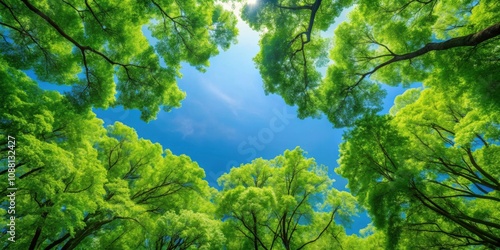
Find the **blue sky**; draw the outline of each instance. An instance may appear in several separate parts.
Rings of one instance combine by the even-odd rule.
[[[269,159],[281,154],[287,149],[292,149],[299,146],[308,152],[307,156],[315,158],[318,164],[328,165],[330,177],[335,179],[334,188],[341,190],[346,190],[347,181],[334,173],[333,169],[337,167],[338,147],[341,141],[343,131],[332,127],[326,118],[301,120],[296,117],[296,108],[287,106],[279,95],[265,95],[261,78],[252,60],[258,51],[258,34],[250,29],[245,23],[240,21],[238,43],[226,51],[211,59],[211,65],[204,74],[185,64],[182,71],[183,76],[178,82],[179,87],[188,94],[181,108],[159,114],[156,120],[146,123],[140,120],[138,111],[120,109],[96,110],[97,115],[108,124],[118,121],[135,128],[139,136],[161,144],[164,149],[170,149],[175,155],[185,154],[205,169],[207,182],[212,186],[217,187],[217,178],[229,171],[231,167],[246,163],[257,157]],[[385,108],[385,113],[389,110],[395,96],[402,92],[402,88],[386,88],[388,92]],[[366,226],[370,220],[363,214],[347,232],[354,233]]]

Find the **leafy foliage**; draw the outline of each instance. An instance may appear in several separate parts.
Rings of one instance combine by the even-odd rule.
[[[182,1],[157,0],[145,1],[75,1],[71,0],[30,2],[26,0],[20,1],[1,0],[0,5],[0,56],[13,67],[23,70],[33,70],[39,80],[61,85],[73,86],[72,92],[68,94],[74,105],[104,108],[120,105],[127,109],[139,109],[143,120],[148,121],[155,118],[161,107],[165,110],[180,106],[180,102],[185,95],[176,84],[176,78],[181,77],[179,72],[182,62],[186,62],[202,70],[208,66],[208,59],[219,53],[219,48],[227,49],[234,40],[237,34],[235,17],[213,1],[200,1],[196,0]],[[157,39],[156,44],[151,44],[151,39]]]
[[[364,1],[321,1],[284,0],[280,1],[260,1],[255,5],[245,5],[242,11],[242,17],[253,28],[261,32],[261,49],[255,60],[264,81],[264,87],[267,92],[280,94],[288,105],[298,105],[299,117],[326,115],[335,127],[353,126],[355,120],[366,114],[376,113],[381,110],[381,101],[385,94],[380,84],[395,86],[402,84],[406,86],[415,82],[448,91],[452,88],[457,97],[465,94],[473,96],[484,106],[493,105],[499,108],[498,95],[498,56],[500,28],[498,21],[499,6],[498,1],[433,1],[394,0]],[[325,35],[320,35],[320,31],[325,31],[332,24],[342,11],[351,6],[349,20],[339,25],[336,30],[329,58],[327,58],[328,41]],[[320,73],[325,64],[329,64],[325,76]]]
[[[476,108],[468,97],[455,100],[431,88],[421,91],[420,97],[413,102],[415,90],[410,90],[397,100],[396,106],[400,110],[393,112],[395,116],[370,116],[358,122],[356,128],[346,134],[345,141],[341,146],[340,167],[337,172],[349,180],[349,187],[353,193],[372,215],[376,227],[386,230],[389,245],[395,247],[400,239],[404,245],[420,248],[469,246],[482,245],[493,247],[499,244],[498,208],[500,200],[498,195],[500,175],[497,167],[500,141],[500,118],[499,113]]]
[[[13,102],[1,108],[0,141],[2,141],[0,174],[7,179],[8,169],[6,136],[15,134],[17,144],[16,155],[16,206],[23,208],[16,211],[16,231],[24,233],[16,242],[4,241],[2,246],[26,249],[53,248],[73,249],[88,246],[127,249],[148,248],[158,242],[165,242],[167,238],[178,247],[216,249],[226,240],[218,228],[220,223],[214,217],[214,208],[210,200],[214,191],[204,179],[205,175],[203,170],[187,156],[177,156],[150,141],[138,138],[134,130],[120,123],[104,128],[101,121],[89,110],[76,112],[60,93],[40,90],[37,85],[23,73],[5,64],[0,64],[0,74],[4,80],[0,85],[0,90]],[[2,210],[4,214],[8,209],[7,182],[2,182]],[[160,222],[169,224],[184,223],[173,220],[180,214],[178,219],[185,222],[185,226],[165,229]],[[211,229],[200,230],[200,223]]]
[[[160,108],[178,107],[185,94],[175,84],[182,63],[188,63],[202,71],[209,65],[208,60],[236,40],[236,17],[213,1],[188,0],[106,1],[27,1],[0,0],[0,92],[7,102],[0,103],[0,176],[5,180],[9,174],[9,136],[16,136],[15,180],[16,184],[16,231],[23,233],[15,243],[5,239],[1,246],[5,249],[327,249],[335,248],[394,249],[500,248],[500,169],[500,98],[499,69],[500,2],[492,0],[426,1],[404,0],[342,0],[338,1],[264,0],[242,6],[242,19],[261,33],[260,50],[254,60],[262,76],[266,93],[279,93],[289,105],[297,105],[299,117],[326,115],[335,127],[354,126],[344,134],[337,172],[349,180],[348,187],[351,193],[334,189],[326,166],[320,166],[299,147],[269,160],[259,158],[233,169],[218,179],[221,190],[210,188],[202,169],[186,155],[177,156],[157,143],[140,138],[134,129],[118,122],[105,128],[92,111],[93,107],[105,108],[118,105],[139,109],[143,120],[153,120]],[[422,88],[409,90],[397,97],[389,115],[380,115],[381,100],[385,93],[382,84],[407,86],[416,82],[422,83]],[[344,228],[365,208],[373,222],[358,235],[347,235]],[[9,224],[8,182],[1,182],[0,223]],[[40,90],[35,80],[74,87],[70,94]],[[324,34],[345,9],[350,10],[349,21],[339,24],[332,42]],[[26,76],[27,71],[34,72],[37,80]],[[7,230],[2,229],[2,239],[8,237]]]
[[[350,194],[336,190],[331,187],[332,180],[328,178],[325,167],[316,165],[313,159],[304,158],[304,151],[298,147],[291,151],[287,150],[284,154],[271,160],[256,159],[251,163],[233,169],[219,178],[219,183],[223,189],[219,195],[217,205],[219,213],[226,218],[225,224],[229,235],[233,238],[240,239],[229,245],[230,248],[246,249],[250,248],[257,249],[291,249],[314,248],[314,244],[325,234],[343,232],[343,228],[335,225],[334,218],[339,218],[349,222],[351,216],[357,211],[356,201]]]
[[[53,91],[43,91],[21,71],[1,63],[0,73],[4,80],[0,88],[14,104],[2,108],[1,141],[6,142],[6,135],[16,133],[18,152],[16,205],[23,208],[16,213],[16,230],[23,232],[23,237],[14,242],[4,241],[3,248],[50,249],[114,248],[119,249],[219,249],[223,246],[245,248],[257,244],[257,248],[310,248],[315,244],[322,244],[344,236],[343,229],[336,221],[350,222],[350,218],[358,211],[355,199],[347,192],[341,192],[331,188],[332,180],[328,177],[325,166],[317,166],[313,158],[305,158],[303,149],[297,148],[271,160],[257,159],[251,163],[234,169],[219,179],[224,189],[218,194],[204,179],[204,171],[186,156],[176,156],[159,145],[139,138],[133,129],[120,123],[103,128],[102,123],[89,109],[77,112],[62,95]],[[2,148],[0,175],[7,177],[7,147]],[[2,212],[7,212],[7,187],[5,182],[2,186]],[[249,239],[234,240],[251,234],[255,235]],[[224,216],[224,223],[219,219]]]

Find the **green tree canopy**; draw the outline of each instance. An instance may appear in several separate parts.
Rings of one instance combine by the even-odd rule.
[[[380,111],[383,94],[380,83],[395,86],[401,84],[405,86],[415,82],[453,92],[459,97],[464,94],[474,96],[481,105],[500,107],[500,102],[494,97],[500,95],[498,80],[499,57],[500,9],[498,1],[492,0],[437,1],[389,0],[328,1],[322,0],[309,1],[295,0],[262,0],[253,5],[247,4],[242,9],[242,17],[252,27],[261,32],[260,52],[254,59],[264,81],[264,87],[267,92],[280,94],[289,105],[298,105],[299,117],[314,116],[324,113],[336,127],[351,126],[356,119],[366,114]],[[340,13],[351,6],[348,21],[340,24],[335,32],[329,58],[328,53],[328,34],[321,36],[320,31],[326,30]],[[328,64],[326,74],[322,76],[319,69]]]
[[[91,0],[79,1],[68,0],[56,1],[22,1],[0,0],[0,56],[12,67],[23,70],[33,70],[39,80],[61,85],[69,85],[73,87],[69,96],[74,105],[106,108],[110,106],[121,105],[127,109],[139,109],[143,120],[148,121],[155,118],[161,106],[166,110],[179,106],[185,95],[176,84],[176,78],[181,77],[179,72],[182,62],[187,62],[201,70],[208,66],[208,59],[219,53],[219,48],[227,49],[237,35],[235,16],[212,1],[187,0],[183,1],[158,0],[144,1],[95,1]]]
[[[134,249],[166,246],[175,244],[175,248],[194,249],[218,249],[226,241],[220,228],[221,222],[214,217],[215,208],[211,202],[215,190],[209,187],[203,170],[186,155],[177,156],[148,140],[140,139],[132,128],[119,123],[104,128],[102,120],[96,118],[90,109],[76,112],[73,106],[68,104],[68,100],[57,92],[40,90],[36,83],[22,72],[0,62],[0,90],[10,102],[1,104],[0,142],[2,142],[0,160],[0,175],[7,181],[8,171],[8,135],[16,137],[16,208],[16,231],[23,234],[17,237],[15,242],[4,240],[1,245],[5,248],[28,249],[83,249],[88,247],[122,249]],[[8,190],[6,181],[1,184],[2,204],[2,223],[7,224]],[[200,224],[211,229],[200,230]],[[184,227],[165,225],[177,225],[185,222]],[[8,237],[4,231],[2,238]]]
[[[341,146],[338,173],[349,180],[348,187],[352,193],[336,190],[325,166],[319,165],[298,146],[270,160],[259,158],[233,169],[219,178],[220,191],[209,186],[203,169],[186,155],[176,155],[159,144],[139,137],[134,129],[118,122],[105,127],[92,111],[93,107],[105,108],[120,105],[127,109],[140,109],[143,121],[153,120],[162,106],[165,110],[179,106],[185,95],[176,84],[182,62],[204,71],[211,57],[234,42],[237,34],[235,16],[212,0],[58,1],[0,0],[0,92],[7,102],[0,103],[0,176],[6,181],[10,169],[15,168],[16,219],[17,242],[3,241],[0,247],[22,249],[324,249],[334,248],[397,249],[500,248],[500,97],[500,2],[493,0],[438,1],[434,0],[262,0],[242,6],[242,19],[261,33],[260,50],[254,59],[263,79],[265,92],[280,94],[289,105],[297,105],[299,117],[326,115],[335,127],[355,126],[346,132]],[[389,114],[381,115],[382,84],[407,86],[417,82],[424,86],[420,89],[410,89],[397,98]],[[346,235],[344,228],[365,207],[374,222],[357,235]],[[0,182],[0,223],[9,224],[9,182]],[[36,80],[73,87],[67,94],[39,89]],[[342,12],[350,10],[348,21],[339,24],[332,39],[324,34]],[[15,167],[10,159],[12,153],[8,141],[13,135],[16,141]],[[240,0],[223,0],[220,2],[244,2]],[[4,240],[8,235],[4,229],[1,235]]]
[[[225,219],[225,226],[228,237],[234,240],[227,246],[232,249],[314,249],[314,244],[323,237],[336,237],[343,231],[343,227],[336,225],[335,218],[349,222],[351,217],[357,210],[356,201],[349,193],[339,191],[331,187],[332,181],[329,177],[324,166],[318,166],[312,158],[305,158],[305,152],[298,147],[293,150],[288,150],[282,155],[270,160],[256,159],[250,163],[233,169],[219,178],[219,183],[223,189],[219,194],[216,205],[219,212]]]
[[[95,118],[94,114],[90,112],[76,114],[61,95],[56,92],[47,92],[38,88],[37,84],[21,72],[0,62],[0,90],[10,102],[2,102],[0,130],[1,152],[1,166],[0,175],[7,181],[8,169],[8,154],[7,141],[9,135],[16,138],[15,165],[16,207],[21,208],[16,210],[16,232],[23,232],[24,236],[15,243],[6,240],[2,242],[3,245],[11,243],[23,249],[34,248],[37,241],[51,233],[65,231],[73,233],[82,225],[83,214],[97,210],[100,195],[104,195],[105,170],[100,167],[96,152],[91,142],[103,135],[102,121]],[[6,199],[8,183],[4,181],[1,185],[2,201]],[[2,202],[2,213],[8,211]],[[61,221],[61,217],[68,218]],[[2,220],[7,218],[3,215]]]
[[[498,169],[500,151],[500,112],[477,108],[469,98],[453,99],[433,89],[422,90],[415,101],[415,90],[410,90],[395,101],[399,110],[393,110],[394,116],[368,116],[358,122],[356,127],[345,135],[345,141],[341,146],[340,167],[337,172],[349,180],[349,187],[371,214],[375,226],[386,231],[389,246],[394,247],[400,242],[403,246],[420,248],[459,247],[481,245],[492,247],[500,247],[500,224],[498,220],[500,201],[500,173]]]

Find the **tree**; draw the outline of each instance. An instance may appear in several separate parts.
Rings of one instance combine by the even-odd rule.
[[[55,92],[47,92],[38,88],[37,84],[21,72],[0,62],[0,89],[7,101],[2,102],[0,130],[1,151],[0,160],[0,174],[6,181],[9,174],[9,156],[15,156],[14,164],[15,174],[14,182],[16,207],[15,212],[16,233],[23,232],[23,237],[18,236],[15,243],[5,240],[2,244],[3,248],[16,247],[33,250],[49,233],[65,231],[72,233],[82,226],[83,213],[95,211],[99,203],[99,198],[104,192],[103,187],[106,173],[97,159],[97,154],[91,142],[103,135],[102,121],[95,118],[94,114],[90,112],[76,114],[61,95]],[[1,187],[3,215],[9,210],[9,202],[5,203],[9,192],[7,182],[2,182]],[[9,135],[15,138],[16,146],[13,150],[7,147]],[[12,150],[16,154],[7,153]],[[7,216],[2,216],[3,221]]]
[[[345,141],[341,146],[340,167],[337,172],[348,179],[351,191],[368,210],[376,227],[385,231],[388,238],[387,244],[392,248],[400,244],[408,247],[425,248],[444,248],[482,245],[491,248],[500,247],[500,229],[499,212],[497,208],[500,204],[500,173],[497,168],[500,140],[500,113],[496,110],[478,108],[472,98],[463,97],[455,100],[444,94],[431,88],[418,93],[414,90],[410,90],[397,99],[396,108],[391,112],[395,116],[368,116],[358,122],[356,127],[345,135]]]
[[[1,0],[0,6],[0,56],[12,67],[23,70],[32,70],[40,80],[60,85],[69,85],[73,87],[68,96],[76,106],[92,106],[102,108],[119,105],[127,109],[138,108],[141,112],[141,118],[147,121],[154,119],[161,106],[166,110],[179,106],[185,95],[176,85],[176,78],[181,77],[179,72],[182,62],[186,62],[202,70],[208,66],[208,59],[219,53],[219,48],[227,49],[237,34],[235,17],[213,1],[173,1],[161,0],[139,1],[75,1],[71,0],[31,2],[27,0],[19,1]]]
[[[500,9],[498,2],[489,0],[476,1],[468,0],[451,2],[402,0],[359,1],[310,1],[292,0],[270,1],[264,0],[255,5],[245,5],[242,11],[243,19],[255,29],[261,31],[261,50],[254,60],[263,78],[266,92],[280,94],[289,105],[298,105],[299,117],[326,115],[335,127],[352,126],[354,121],[365,114],[379,112],[384,93],[379,83],[395,86],[402,84],[406,86],[415,82],[448,91],[452,88],[457,97],[464,95],[474,95],[480,105],[500,107],[497,96],[500,92],[498,81],[498,58],[500,27],[498,20]],[[328,69],[322,78],[320,68],[327,64],[327,42],[318,32],[327,29],[341,12],[352,5],[349,21],[340,24],[335,31]]]
[[[254,59],[263,79],[266,93],[279,93],[288,105],[297,105],[299,109],[298,117],[315,116],[319,114],[317,110],[318,99],[314,92],[321,83],[321,75],[315,68],[325,66],[328,62],[327,53],[328,41],[320,36],[320,31],[325,31],[345,7],[350,5],[352,1],[324,1],[320,0],[312,1],[287,1],[263,0],[251,5],[247,4],[242,8],[242,18],[254,29],[261,32],[260,52]]]
[[[9,136],[15,137],[16,142],[15,175],[16,231],[23,233],[13,242],[5,240],[2,244],[2,248],[37,249],[72,249],[90,246],[97,248],[142,249],[151,248],[150,242],[178,237],[186,237],[179,246],[216,249],[225,242],[214,214],[215,209],[210,200],[215,192],[204,179],[204,171],[186,155],[177,156],[148,140],[140,139],[133,129],[119,123],[103,128],[103,122],[89,109],[76,111],[59,92],[41,90],[36,83],[19,70],[2,63],[0,67],[0,90],[10,103],[2,103],[0,128],[1,136],[0,174],[5,180],[9,174],[10,149],[7,142]],[[6,213],[9,209],[8,182],[3,182],[0,188],[2,196],[2,223],[8,224]],[[178,223],[174,219],[178,213],[180,220],[186,221],[186,226],[166,229],[161,223]],[[212,230],[198,230],[200,223],[208,223]],[[4,230],[2,237],[8,236]]]
[[[214,238],[213,244],[222,244],[219,236],[210,236],[214,231],[196,231],[193,237],[193,230],[199,230],[200,219],[204,218],[202,222],[210,222],[217,227],[216,221],[210,219],[211,204],[208,199],[212,194],[207,182],[202,180],[204,176],[203,170],[186,156],[176,156],[167,150],[163,152],[160,145],[143,139],[139,139],[133,130],[117,122],[114,126],[108,127],[108,137],[101,142],[97,144],[99,159],[107,173],[107,181],[103,186],[105,193],[100,197],[102,201],[95,211],[85,213],[83,219],[84,225],[77,231],[73,233],[62,233],[50,239],[49,249],[60,245],[64,249],[72,249],[80,245],[89,245],[96,244],[112,248],[132,248],[149,247],[148,242],[170,238],[173,243],[175,238],[186,235],[194,238],[190,241],[184,241],[177,243],[177,247],[202,246],[208,244],[202,237]],[[180,222],[172,222],[172,216],[177,212],[181,212],[180,218],[189,222],[182,228],[165,228],[161,225],[156,225],[159,220],[167,224]],[[161,244],[157,249],[162,249]]]
[[[108,127],[108,138],[99,144],[99,159],[103,162],[108,174],[108,182],[105,186],[106,192],[104,196],[105,203],[96,213],[90,214],[86,217],[90,223],[78,233],[73,244],[78,243],[78,238],[84,246],[95,240],[99,240],[101,245],[114,248],[135,247],[150,247],[146,242],[153,242],[158,240],[159,232],[163,232],[161,237],[175,237],[166,233],[172,232],[179,233],[181,229],[166,232],[160,225],[156,225],[158,221],[168,221],[174,213],[189,210],[197,213],[192,216],[203,213],[207,213],[207,221],[213,210],[212,205],[209,200],[213,192],[209,187],[207,182],[203,180],[205,176],[203,170],[187,156],[176,156],[167,150],[163,151],[159,144],[153,144],[148,140],[138,139],[137,134],[130,128],[117,122],[114,126]],[[196,224],[185,226],[186,231],[192,231]],[[182,217],[190,214],[182,212]],[[100,225],[97,229],[91,225]],[[202,234],[211,232],[198,232]],[[126,220],[126,224],[121,221]]]
[[[228,173],[220,177],[218,181],[222,188],[216,203],[219,212],[225,219],[225,225],[228,238],[234,239],[228,247],[233,248],[274,249],[301,249],[313,246],[326,232],[343,231],[342,227],[335,226],[335,218],[347,220],[356,210],[355,199],[346,192],[337,191],[331,187],[332,180],[328,176],[325,167],[317,166],[313,158],[304,158],[304,151],[298,147],[292,151],[288,150],[282,155],[270,160],[257,159],[248,164],[233,169]]]

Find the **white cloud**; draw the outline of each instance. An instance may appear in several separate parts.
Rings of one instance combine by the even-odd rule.
[[[238,116],[238,112],[241,108],[241,104],[240,100],[237,99],[224,92],[220,89],[211,83],[206,82],[202,85],[205,86],[209,93],[210,94],[215,97],[222,102],[224,106],[230,110],[233,114],[233,115]]]
[[[231,97],[213,85],[211,84],[206,84],[206,86],[210,92],[223,101],[227,103],[225,104],[232,105],[238,105],[238,101],[235,99]]]
[[[191,119],[179,118],[181,119],[178,119],[174,120],[175,124],[175,131],[177,131],[183,134],[183,138],[185,138],[185,137],[193,134],[194,132],[193,123]]]

